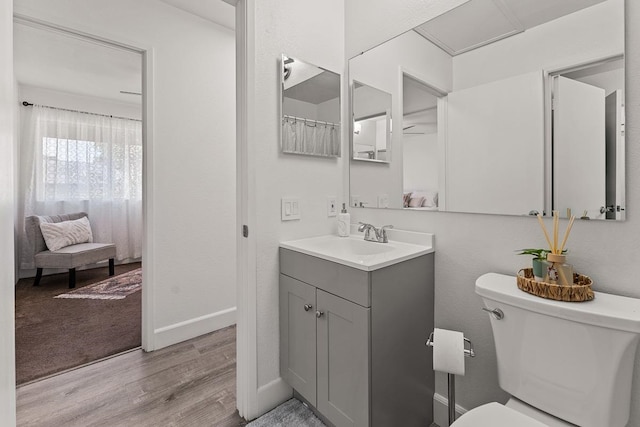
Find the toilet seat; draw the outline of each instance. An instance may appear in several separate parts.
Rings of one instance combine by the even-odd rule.
[[[521,427],[547,427],[547,425],[517,411],[496,402],[492,402],[473,409],[463,415],[450,426],[453,427],[512,427],[516,426]]]

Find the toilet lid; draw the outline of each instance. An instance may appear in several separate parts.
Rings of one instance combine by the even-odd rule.
[[[496,402],[492,402],[473,409],[464,414],[456,421],[450,427],[482,427],[486,426],[497,427],[547,427],[546,425],[530,417]]]

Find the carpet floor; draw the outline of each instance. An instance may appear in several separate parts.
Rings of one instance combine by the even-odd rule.
[[[140,346],[141,342],[141,292],[136,292],[120,300],[72,299],[53,298],[68,291],[68,274],[57,274],[43,277],[38,288],[33,286],[33,278],[21,279],[16,286],[15,292],[16,360],[16,381],[19,385]],[[76,288],[80,288],[108,278],[108,268],[102,268],[76,271]],[[115,266],[115,274],[118,275],[140,267],[140,262]]]

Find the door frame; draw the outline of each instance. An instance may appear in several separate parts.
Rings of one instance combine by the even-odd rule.
[[[257,254],[255,192],[255,157],[251,141],[254,141],[254,130],[255,112],[253,108],[255,104],[254,69],[250,65],[255,55],[255,14],[250,12],[255,9],[255,0],[233,0],[236,8],[236,171],[237,195],[236,199],[237,247],[237,320],[237,357],[236,402],[239,415],[250,421],[261,413],[258,395],[257,314]],[[248,233],[245,237],[243,229],[246,225]]]
[[[143,212],[142,269],[143,273],[141,329],[142,345],[143,350],[150,351],[155,350],[154,329],[154,308],[155,304],[153,235],[154,223],[153,206],[154,202],[153,191],[153,137],[154,123],[153,98],[154,78],[153,74],[154,54],[154,47],[139,42],[128,40],[114,34],[98,34],[94,29],[82,28],[75,23],[63,22],[59,19],[42,20],[31,16],[14,12],[11,25],[16,21],[32,26],[55,32],[62,33],[86,40],[91,42],[134,52],[141,54],[142,66],[142,120],[143,174],[142,194]],[[15,339],[12,345],[15,351]]]

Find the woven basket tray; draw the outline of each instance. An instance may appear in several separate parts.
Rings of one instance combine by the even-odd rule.
[[[532,268],[524,268],[518,272],[517,279],[518,288],[525,292],[544,298],[548,299],[571,302],[580,302],[593,300],[595,296],[591,286],[593,281],[587,276],[574,273],[573,285],[567,286],[536,281],[534,277]]]

